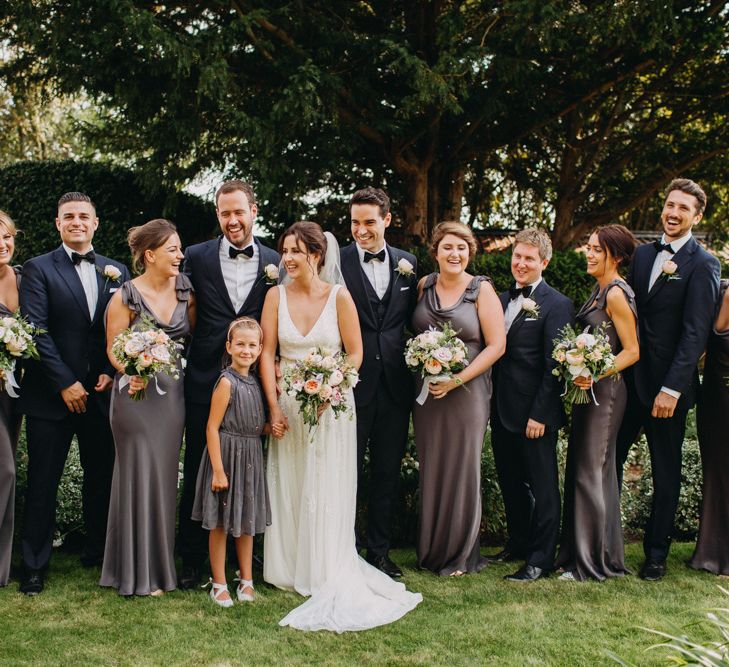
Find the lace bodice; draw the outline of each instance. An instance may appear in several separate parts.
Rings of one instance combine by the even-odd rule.
[[[283,365],[302,359],[307,355],[312,347],[318,347],[330,353],[336,353],[342,349],[342,342],[339,330],[336,306],[336,294],[341,286],[335,284],[331,290],[320,316],[306,336],[299,332],[291,319],[288,307],[286,290],[285,286],[279,286],[278,333],[280,358]]]

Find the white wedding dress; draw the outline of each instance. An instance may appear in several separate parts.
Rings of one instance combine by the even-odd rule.
[[[289,422],[289,429],[282,439],[269,439],[267,473],[273,524],[266,529],[264,547],[264,579],[275,586],[311,597],[281,620],[280,624],[303,630],[329,630],[337,632],[362,630],[390,623],[400,618],[422,601],[422,595],[408,592],[403,584],[394,581],[359,557],[356,551],[354,527],[356,506],[356,426],[353,395],[351,389],[347,398],[351,411],[335,419],[332,410],[325,410],[312,436],[308,426],[300,419],[297,400],[284,393],[280,396],[280,405]],[[279,286],[278,334],[282,371],[289,364],[306,356],[313,346],[335,353],[342,349],[336,306],[336,296],[339,286],[335,284],[317,322],[306,336],[302,336],[293,323],[288,310],[285,286]]]

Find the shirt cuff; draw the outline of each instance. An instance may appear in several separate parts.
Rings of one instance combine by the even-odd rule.
[[[678,400],[681,396],[681,392],[668,388],[664,386],[662,388],[661,386],[661,391],[668,394],[669,395]]]

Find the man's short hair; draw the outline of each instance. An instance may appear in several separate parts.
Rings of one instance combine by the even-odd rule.
[[[67,192],[60,197],[58,201],[57,209],[60,209],[61,206],[67,203],[74,202],[82,202],[89,203],[94,209],[96,212],[96,207],[94,203],[89,196],[83,193],[79,192]]]
[[[217,209],[219,196],[222,194],[227,194],[238,191],[242,191],[246,196],[249,206],[257,205],[254,192],[252,186],[243,180],[237,179],[233,179],[224,182],[219,186],[215,193],[215,204]]]
[[[665,191],[666,199],[671,192],[677,190],[687,194],[692,195],[697,199],[697,205],[696,210],[697,214],[703,214],[707,201],[707,197],[703,189],[695,182],[686,178],[676,178],[671,181]]]
[[[358,204],[378,205],[380,212],[380,216],[385,217],[390,211],[390,198],[382,189],[370,187],[366,187],[355,192],[352,196],[349,203],[350,213],[353,205]]]
[[[537,248],[541,259],[551,259],[552,255],[552,246],[550,236],[544,230],[537,228],[527,228],[518,232],[515,238],[513,247],[520,243],[528,244]]]

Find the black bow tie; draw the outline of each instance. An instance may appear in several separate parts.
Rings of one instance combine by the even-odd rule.
[[[525,298],[527,298],[531,295],[532,288],[531,286],[527,286],[520,288],[515,286],[509,287],[510,300],[516,300],[520,294]]]
[[[229,257],[232,259],[236,259],[239,255],[243,254],[249,259],[253,257],[254,251],[254,246],[250,245],[245,248],[241,249],[235,248],[232,244],[229,248]]]
[[[386,254],[386,253],[384,248],[377,253],[373,253],[366,251],[364,253],[364,263],[367,263],[373,260],[377,260],[384,263]]]
[[[675,254],[675,251],[670,244],[663,244],[661,240],[657,240],[653,242],[658,252],[665,251],[669,252],[671,254]]]
[[[81,254],[75,251],[71,252],[71,259],[74,265],[79,265],[82,261],[86,261],[93,264],[95,263],[95,252],[92,250],[84,254]]]

